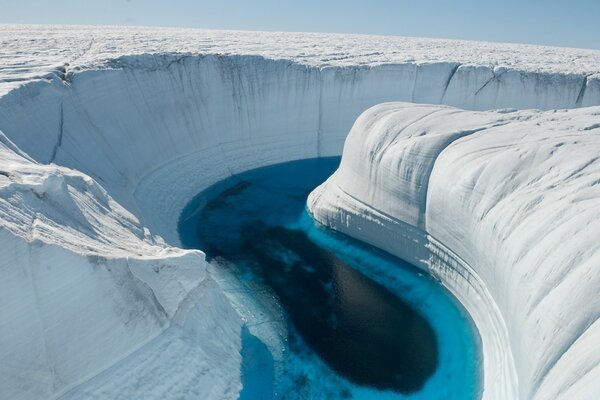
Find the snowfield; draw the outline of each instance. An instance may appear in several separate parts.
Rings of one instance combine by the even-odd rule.
[[[283,161],[340,154],[349,131],[340,170],[310,197],[310,210],[319,221],[394,253],[430,271],[459,298],[474,318],[483,340],[485,369],[483,398],[593,399],[600,391],[599,271],[600,136],[600,100],[600,51],[458,41],[375,36],[99,27],[30,26],[0,25],[0,272],[0,398],[22,399],[107,397],[114,398],[197,396],[201,398],[236,399],[240,391],[241,337],[245,319],[211,273],[202,252],[178,249],[177,221],[184,206],[202,189],[237,172]],[[576,109],[555,111],[464,111],[501,109]],[[449,105],[418,105],[391,101]]]

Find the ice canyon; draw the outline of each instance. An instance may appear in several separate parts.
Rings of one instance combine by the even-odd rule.
[[[260,317],[244,296],[230,289],[236,277],[221,275],[200,250],[184,249],[177,229],[183,210],[198,193],[225,179],[253,169],[296,160],[342,156],[339,168],[308,197],[307,212],[319,223],[406,260],[434,278],[457,298],[471,317],[480,336],[483,361],[481,399],[595,399],[600,393],[600,241],[600,51],[523,45],[360,35],[309,34],[130,28],[0,25],[0,231],[2,259],[0,266],[0,399],[169,398],[236,399],[243,391],[243,342],[269,333],[252,327]],[[272,338],[268,351],[277,359],[278,338]]]

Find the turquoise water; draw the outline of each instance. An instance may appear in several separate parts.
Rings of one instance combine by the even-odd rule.
[[[418,399],[471,399],[479,397],[480,371],[479,339],[466,313],[452,296],[429,276],[411,265],[374,248],[316,225],[305,211],[306,196],[338,167],[339,157],[291,162],[249,171],[218,183],[197,196],[182,213],[179,226],[181,241],[185,247],[202,249],[218,268],[227,269],[241,281],[248,282],[253,297],[275,300],[283,311],[285,325],[283,357],[276,362],[264,341],[246,328],[242,334],[242,399],[282,398],[291,399],[381,398]],[[271,319],[276,320],[279,315],[274,311]],[[263,310],[268,316],[272,309]]]

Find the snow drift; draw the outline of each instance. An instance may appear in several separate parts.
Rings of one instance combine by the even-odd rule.
[[[0,357],[14,361],[3,365],[0,395],[15,398],[56,397],[107,367],[120,364],[136,348],[144,349],[147,343],[180,343],[176,355],[199,341],[204,363],[197,364],[197,394],[234,399],[239,391],[239,350],[243,322],[206,269],[202,253],[179,250],[176,226],[181,210],[194,195],[216,181],[251,168],[296,159],[340,154],[347,134],[356,118],[366,109],[378,103],[398,100],[452,105],[475,110],[498,108],[570,108],[600,104],[599,51],[512,45],[344,35],[253,33],[185,30],[1,26],[3,46],[10,60],[0,72],[0,128],[5,134],[1,156],[3,260],[0,268],[8,278],[0,283],[3,308],[0,314]],[[483,263],[483,246],[462,251],[444,236],[446,220],[436,216],[437,225],[427,222],[434,207],[424,207],[431,195],[432,160],[454,140],[508,121],[521,114],[506,114],[502,123],[486,114],[470,114],[469,123],[451,134],[438,127],[437,134],[405,153],[407,159],[416,158],[410,173],[419,184],[400,186],[389,176],[374,170],[366,186],[378,194],[363,207],[376,215],[386,202],[400,198],[406,206],[386,209],[393,222],[381,225],[395,231],[404,223],[407,240],[417,243],[404,256],[435,257],[440,266],[454,268],[445,281],[478,319],[482,334],[492,345],[485,368],[500,375],[488,380],[490,397],[516,391],[526,395],[555,390],[541,382],[561,370],[540,359],[512,361],[511,354],[533,343],[536,356],[546,349],[555,358],[563,354],[569,335],[552,344],[533,342],[513,343],[532,320],[508,309],[528,304],[521,296],[506,297],[493,314],[502,293],[497,282],[475,268],[506,269],[506,285],[515,268],[489,254]],[[369,241],[381,234],[380,226],[364,222],[362,234],[355,230],[348,232]],[[130,371],[140,382],[165,360],[154,360],[151,366]],[[218,325],[226,333],[215,339],[208,328]],[[339,204],[331,204],[335,216],[348,199],[340,195]],[[420,143],[400,138],[399,148]],[[581,380],[564,378],[561,382],[584,386]],[[435,111],[418,106],[407,114]],[[470,291],[480,294],[484,304],[474,301]],[[147,395],[163,396],[155,387]],[[545,333],[556,327],[548,321]],[[189,325],[191,319],[205,330]],[[471,220],[465,216],[465,230]]]

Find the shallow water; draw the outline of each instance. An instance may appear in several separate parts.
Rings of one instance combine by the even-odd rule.
[[[273,296],[284,311],[285,337],[283,355],[277,362],[269,353],[269,335],[251,334],[246,327],[243,336],[242,399],[272,398],[442,398],[476,398],[480,387],[479,372],[478,338],[468,317],[451,295],[432,279],[409,264],[349,238],[315,225],[305,212],[306,196],[338,167],[339,157],[291,162],[249,171],[221,182],[201,193],[185,208],[180,221],[180,235],[184,247],[203,249],[212,263],[229,270],[250,286],[250,296],[263,299],[267,304]],[[278,313],[266,306],[261,312],[263,320],[277,320]],[[249,313],[249,326],[255,314]]]

